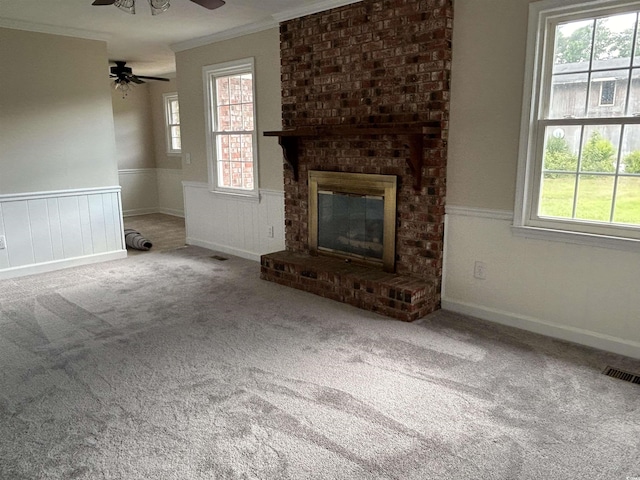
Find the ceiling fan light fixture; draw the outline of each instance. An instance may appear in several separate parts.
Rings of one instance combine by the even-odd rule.
[[[122,98],[124,99],[131,90],[132,88],[131,82],[127,79],[116,78],[113,82],[113,85],[112,83],[114,89],[122,94]]]
[[[157,15],[164,12],[168,10],[170,6],[170,1],[168,0],[148,0],[151,8],[152,15]]]
[[[115,0],[114,5],[120,9],[130,14],[135,14],[135,0]]]

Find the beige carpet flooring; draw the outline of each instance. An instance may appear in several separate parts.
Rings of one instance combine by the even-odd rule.
[[[5,281],[0,292],[0,480],[268,480],[272,479],[417,480],[445,479],[464,480],[624,480],[640,476],[640,386],[601,375],[606,365],[640,372],[640,362],[440,310],[416,323],[404,323],[259,279],[259,264],[235,257],[220,262],[213,251],[190,246],[136,255],[114,261]]]

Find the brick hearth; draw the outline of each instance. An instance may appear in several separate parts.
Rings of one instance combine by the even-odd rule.
[[[424,280],[412,277],[386,273],[381,270],[353,264],[332,257],[312,256],[301,253],[283,251],[261,256],[261,270],[262,278],[287,286],[299,289],[404,321],[413,321],[433,311],[436,306],[432,303],[436,297],[436,282]]]
[[[339,126],[370,127],[440,121],[440,138],[425,140],[420,187],[408,162],[410,151],[408,139],[401,135],[308,136],[297,139],[298,177],[288,163],[284,170],[286,251],[263,256],[261,277],[405,320],[412,320],[439,308],[442,270],[450,62],[451,58],[452,0],[365,0],[355,4],[284,22],[281,26],[282,120],[284,129]],[[318,170],[395,175],[398,179],[395,275],[326,258],[309,256],[308,233],[308,191],[307,176],[309,170]]]

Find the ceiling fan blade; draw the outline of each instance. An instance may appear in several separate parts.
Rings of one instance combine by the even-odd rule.
[[[113,5],[115,2],[115,0],[96,0],[91,4],[94,6]]]
[[[127,78],[130,81],[134,83],[139,84],[145,83],[145,82],[135,75],[128,75]]]
[[[224,0],[190,0],[193,2],[205,8],[212,10],[218,8],[222,6],[226,3]]]
[[[139,75],[135,77],[139,79],[153,80],[160,81],[170,81],[170,79],[166,78],[157,77],[147,76],[141,76]]]

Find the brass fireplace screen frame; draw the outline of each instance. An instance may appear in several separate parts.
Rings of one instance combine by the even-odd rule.
[[[311,254],[316,255],[320,253],[328,255],[349,258],[369,264],[382,266],[383,270],[389,272],[395,272],[396,195],[397,189],[397,177],[393,175],[367,174],[321,171],[310,170],[308,174],[309,196],[309,248]],[[384,198],[383,211],[383,251],[382,260],[364,258],[346,253],[337,254],[318,250],[318,192],[324,190],[346,194],[380,196]]]

